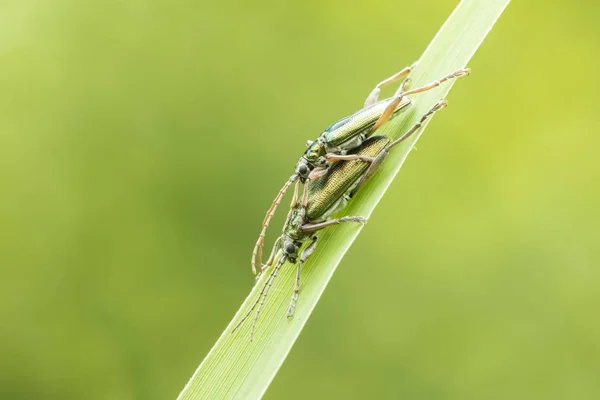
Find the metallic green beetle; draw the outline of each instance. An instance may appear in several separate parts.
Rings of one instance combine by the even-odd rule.
[[[368,219],[358,216],[347,216],[335,219],[329,219],[332,215],[342,210],[348,202],[369,179],[381,164],[392,148],[412,135],[434,113],[446,105],[446,100],[441,100],[408,131],[397,140],[393,140],[386,136],[373,136],[364,140],[359,146],[349,152],[345,159],[332,165],[320,179],[310,182],[303,198],[298,201],[298,186],[295,187],[291,208],[284,226],[282,235],[277,239],[264,269],[270,268],[279,250],[281,254],[270,275],[263,287],[255,303],[235,327],[234,331],[241,325],[258,305],[251,332],[251,341],[257,320],[271,286],[279,270],[286,261],[297,263],[296,284],[287,314],[288,318],[293,315],[300,288],[300,274],[302,265],[314,251],[318,242],[317,232],[327,227],[345,222],[365,223]],[[311,241],[299,255],[299,250],[307,240]]]
[[[443,82],[469,74],[469,69],[461,69],[438,80],[432,82],[422,87],[406,91],[409,81],[407,77],[395,94],[390,98],[378,101],[379,92],[382,87],[402,79],[412,71],[415,65],[405,68],[396,74],[379,83],[368,96],[364,108],[355,113],[332,124],[314,141],[307,142],[308,147],[297,163],[294,174],[287,181],[279,192],[266,214],[260,235],[255,245],[252,255],[252,271],[256,274],[256,258],[261,271],[264,269],[262,265],[262,250],[267,228],[283,196],[291,185],[295,183],[297,188],[298,181],[304,184],[308,181],[316,179],[322,175],[333,162],[348,160],[347,153],[361,145],[365,140],[373,135],[383,124],[409,106],[412,102],[407,96],[429,90],[438,86]]]

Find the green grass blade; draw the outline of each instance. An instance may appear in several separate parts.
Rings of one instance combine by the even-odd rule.
[[[344,224],[324,230],[319,236],[319,247],[302,269],[302,286],[299,300],[293,319],[285,318],[295,279],[295,266],[285,263],[275,281],[258,322],[253,342],[248,341],[253,316],[232,335],[231,330],[256,299],[266,276],[254,288],[236,315],[180,394],[179,399],[254,399],[262,396],[280,367],[319,299],[338,264],[362,228],[356,224]],[[416,69],[411,75],[413,88],[422,85],[465,67],[510,0],[463,0],[445,23],[422,56]],[[343,214],[369,216],[383,195],[421,134],[423,129],[393,151],[374,178],[363,188]],[[385,125],[379,133],[398,138],[441,98],[446,96],[454,82],[413,97],[414,103],[410,110],[401,118],[397,118]],[[405,55],[400,55],[398,59],[405,59]]]

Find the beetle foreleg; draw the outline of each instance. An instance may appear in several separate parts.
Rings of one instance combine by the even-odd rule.
[[[348,216],[337,219],[333,219],[319,223],[311,224],[312,223],[305,224],[300,227],[300,230],[305,233],[313,233],[325,228],[333,225],[337,225],[344,222],[354,222],[364,224],[367,222],[367,218],[358,216]]]
[[[340,155],[333,153],[332,153],[324,155],[329,162],[342,161],[349,161],[358,160],[363,161],[368,163],[372,163],[374,161],[374,157],[365,156],[361,155],[353,154]]]
[[[314,168],[309,175],[309,176],[307,179],[307,180],[314,181],[318,179],[324,175],[327,171],[327,168]]]
[[[365,102],[365,107],[377,103],[381,88],[385,86],[395,82],[401,79],[412,71],[412,70],[416,65],[416,63],[411,66],[406,67],[397,73],[390,77],[380,82],[376,86],[372,91],[367,98]]]
[[[306,208],[308,204],[308,183],[310,180],[311,179],[307,179],[303,187],[302,199],[301,204],[303,212],[302,216],[304,216],[304,211]]]

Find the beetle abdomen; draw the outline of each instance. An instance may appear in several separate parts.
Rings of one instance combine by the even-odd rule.
[[[367,162],[359,160],[354,160],[350,161],[339,161],[333,164],[325,174],[314,182],[310,182],[308,189],[309,191],[308,196],[310,200],[307,206],[306,212],[306,216],[309,221],[317,221],[325,218],[345,205],[344,197],[358,182],[361,177],[366,171],[370,164]],[[391,142],[391,139],[385,136],[373,136],[363,142],[360,146],[348,153],[371,157],[375,157],[387,144]]]

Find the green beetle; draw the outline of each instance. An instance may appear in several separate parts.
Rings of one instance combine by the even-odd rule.
[[[469,74],[469,69],[461,69],[438,80],[416,89],[406,90],[410,81],[407,77],[392,97],[379,101],[378,96],[382,87],[402,79],[412,71],[415,65],[405,68],[396,74],[379,83],[368,96],[363,109],[330,125],[316,140],[307,142],[307,148],[296,164],[295,171],[279,192],[266,214],[259,237],[253,250],[251,263],[253,273],[256,273],[257,258],[261,272],[263,270],[262,261],[262,250],[267,228],[274,214],[284,195],[291,185],[301,183],[317,179],[335,162],[348,160],[348,155],[376,132],[383,124],[397,115],[403,110],[410,106],[412,102],[407,96],[423,92],[439,86],[443,82]],[[366,157],[362,161],[370,161]]]
[[[345,159],[332,165],[318,180],[309,182],[302,198],[298,200],[298,187],[295,188],[290,212],[284,226],[282,235],[277,239],[265,268],[270,268],[280,250],[280,255],[269,277],[265,283],[255,303],[235,327],[234,332],[258,305],[251,332],[252,339],[257,320],[270,288],[279,270],[286,261],[297,265],[296,283],[287,314],[288,318],[293,315],[300,288],[300,277],[301,267],[314,251],[318,241],[317,232],[330,226],[346,222],[366,223],[367,218],[358,216],[347,216],[331,219],[330,217],[345,208],[348,202],[370,178],[388,155],[390,150],[416,132],[428,118],[448,103],[442,99],[409,130],[397,140],[393,140],[386,136],[378,135],[365,139],[359,146],[347,153]],[[308,240],[311,241],[300,254],[300,249]]]

